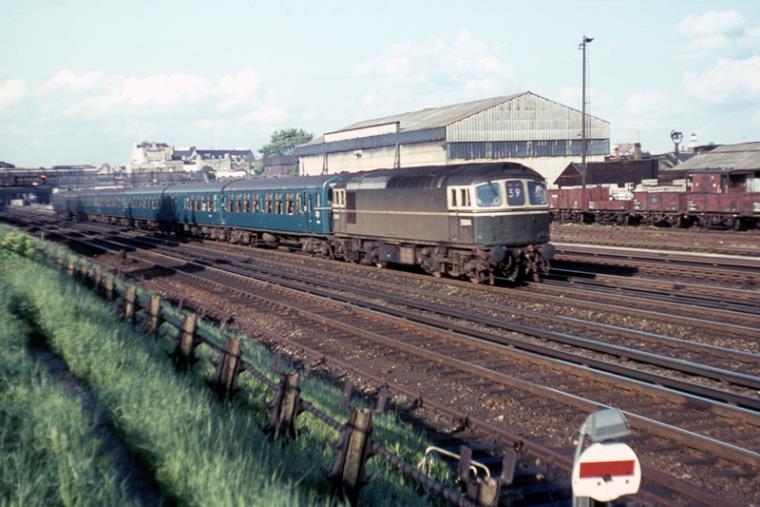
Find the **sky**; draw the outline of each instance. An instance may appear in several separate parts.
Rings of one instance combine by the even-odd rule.
[[[275,129],[297,127],[319,135],[364,119],[531,90],[537,94],[580,109],[581,98],[581,53],[577,46],[584,34],[594,39],[588,48],[590,113],[610,122],[612,144],[640,140],[645,150],[660,152],[672,149],[670,131],[695,132],[700,143],[732,143],[760,139],[760,1],[567,0],[563,1],[336,1],[168,1],[0,0],[0,159],[21,166],[87,163],[128,164],[134,144],[146,140],[203,148],[261,148]]]

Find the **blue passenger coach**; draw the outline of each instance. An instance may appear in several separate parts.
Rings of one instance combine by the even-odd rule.
[[[182,184],[158,187],[68,193],[56,195],[54,205],[72,215],[102,218],[109,222],[144,228],[153,228],[157,225],[166,230],[184,231],[209,237],[247,244],[260,242],[274,244],[291,237],[314,236],[328,236],[331,231],[331,187],[342,178],[342,175],[258,179],[243,179],[221,182]]]

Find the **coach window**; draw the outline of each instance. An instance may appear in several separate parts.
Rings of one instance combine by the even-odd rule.
[[[523,188],[523,182],[518,180],[512,180],[506,182],[507,203],[511,206],[520,206],[525,204],[525,196]]]
[[[260,210],[260,204],[259,195],[260,194],[256,193],[252,195],[252,213],[258,213]]]
[[[275,210],[275,214],[278,215],[282,214],[282,194],[276,194]]]
[[[295,212],[300,214],[301,213],[302,213],[301,197],[301,193],[299,192],[295,194]]]
[[[293,203],[294,205],[293,198],[293,194],[287,192],[286,197],[286,213],[291,216],[294,212]]]
[[[529,200],[532,205],[547,205],[547,200],[546,187],[543,183],[532,181],[527,182],[528,188]]]
[[[502,205],[502,198],[499,186],[500,185],[494,182],[491,182],[482,184],[475,187],[476,204],[480,207],[497,207]]]
[[[266,208],[265,212],[268,214],[272,214],[272,195],[271,193],[267,193],[265,198],[266,202]]]
[[[456,208],[457,206],[457,190],[455,189],[450,189],[450,198],[449,207],[452,208]]]

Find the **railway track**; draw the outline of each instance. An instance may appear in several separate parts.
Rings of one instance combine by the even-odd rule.
[[[557,225],[553,224],[551,231],[552,240],[568,243],[579,243],[649,249],[659,249],[665,242],[669,249],[677,251],[712,253],[745,256],[760,256],[760,235],[755,231],[738,232],[728,231],[692,231],[670,228],[625,227],[589,226],[579,226],[568,224]]]
[[[472,329],[443,330],[415,314],[388,316],[388,303],[360,310],[358,301],[336,301],[335,294],[317,294],[302,287],[284,287],[284,280],[251,280],[252,273],[233,273],[229,259],[215,266],[208,260],[197,256],[188,263],[188,258],[162,252],[137,250],[143,260],[153,255],[152,263],[175,272],[174,278],[186,280],[185,285],[204,286],[204,291],[223,301],[227,292],[239,299],[234,306],[264,308],[273,315],[281,311],[283,320],[299,314],[299,321],[314,323],[302,345],[337,354],[350,342],[354,355],[364,349],[383,354],[385,367],[395,370],[406,354],[431,363],[424,371],[468,391],[468,399],[484,401],[467,407],[466,413],[488,421],[487,401],[522,413],[537,412],[554,424],[550,436],[534,435],[549,440],[546,448],[559,447],[566,457],[568,429],[577,427],[567,423],[578,418],[578,410],[589,411],[605,403],[613,403],[624,408],[635,426],[635,448],[646,449],[642,457],[699,475],[706,474],[704,467],[715,467],[739,477],[757,478],[757,411],[733,408],[725,404],[623,378],[618,374],[604,373],[515,348],[514,343],[506,345],[474,334]],[[654,489],[667,487],[696,500],[701,493],[689,494],[689,487],[675,484],[672,477],[663,477]],[[337,293],[356,291],[356,285],[338,288]],[[310,291],[307,307],[299,306],[298,301],[306,301],[305,293]],[[688,454],[689,465],[675,457]],[[510,423],[518,425],[521,418],[510,417]],[[524,427],[523,431],[534,434],[536,428]],[[650,470],[653,478],[658,476],[657,470]],[[288,283],[296,283],[291,274]],[[711,465],[697,465],[701,460]]]
[[[162,247],[163,240],[139,238],[126,241],[110,239],[122,247],[143,247],[169,255],[181,254],[199,264],[211,266],[220,261],[224,262],[224,268],[244,276],[254,276],[259,279],[377,311],[396,311],[402,318],[450,328],[457,323],[466,322],[472,332],[482,327],[503,332],[519,333],[525,336],[623,359],[714,380],[719,388],[723,383],[746,388],[751,397],[733,396],[728,393],[700,388],[694,389],[693,393],[760,410],[760,400],[756,402],[751,396],[760,388],[760,378],[755,376],[760,359],[758,354],[700,343],[563,316],[549,316],[533,311],[489,303],[484,301],[470,302],[459,297],[447,297],[431,291],[406,288],[387,282],[369,282],[366,278],[345,276],[321,270],[309,270],[304,273],[295,273],[290,269],[253,264],[228,256],[220,260],[216,251],[172,243]],[[751,337],[754,329],[724,324],[725,331]],[[589,358],[573,358],[559,350],[554,355],[570,361],[589,364]],[[531,343],[512,339],[509,344],[518,348],[531,349]],[[596,367],[610,372],[626,371],[598,361]],[[588,336],[572,335],[560,330],[569,329],[588,332]],[[425,314],[447,319],[436,322],[430,318],[422,318]],[[496,341],[500,338],[482,333],[480,337]],[[657,382],[668,386],[668,380],[658,377]],[[381,297],[382,304],[368,303]],[[671,387],[677,388],[680,382],[675,382]],[[414,315],[403,310],[415,311]]]
[[[557,252],[553,260],[551,273],[556,274],[567,268],[571,271],[600,272],[622,273],[638,277],[666,277],[670,279],[683,279],[700,280],[700,283],[728,284],[745,289],[752,289],[760,287],[760,259],[747,257],[731,256],[715,257],[720,254],[675,253],[671,252],[607,246],[574,244],[555,244]]]

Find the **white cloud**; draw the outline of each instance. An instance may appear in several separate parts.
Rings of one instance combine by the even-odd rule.
[[[709,35],[724,34],[734,34],[739,32],[746,24],[746,20],[743,15],[733,9],[726,11],[708,11],[698,14],[694,13],[690,14],[683,20],[679,24],[677,28],[680,33],[688,37],[697,37]]]
[[[132,77],[118,80],[107,93],[91,97],[78,103],[73,104],[64,111],[68,114],[84,114],[89,115],[106,113],[121,108],[140,109],[175,106],[184,103],[199,101],[210,97],[210,87],[206,78],[200,76],[181,73],[174,73],[143,77]]]
[[[718,104],[745,102],[755,102],[760,101],[760,56],[753,56],[744,60],[722,59],[712,68],[704,72],[688,71],[682,79],[688,95],[703,101]]]
[[[39,92],[44,93],[49,93],[58,90],[62,90],[68,93],[81,93],[92,89],[99,84],[103,73],[99,70],[84,74],[78,75],[69,69],[62,69],[57,73],[46,83],[39,87]]]
[[[594,114],[593,111],[608,108],[614,104],[614,97],[609,93],[599,88],[587,88],[587,109],[590,114]],[[582,88],[579,86],[562,86],[557,94],[553,98],[558,102],[580,110],[582,109]]]
[[[474,38],[469,31],[462,29],[454,37],[433,39],[421,42],[392,44],[381,54],[354,66],[353,74],[367,84],[361,116],[380,114],[406,109],[441,105],[509,93],[515,90],[509,85],[512,81],[512,67],[503,60],[503,47]],[[387,93],[392,89],[395,93]]]
[[[182,102],[195,101],[206,97],[209,92],[208,80],[199,76],[180,73],[164,74],[142,78],[133,78],[127,79],[118,95],[119,100],[134,106],[149,104],[155,104],[164,106],[176,104]]]
[[[740,13],[735,10],[727,10],[723,11],[708,11],[701,13],[694,13],[690,14],[678,24],[676,30],[688,40],[685,50],[696,53],[702,53],[727,50],[738,51],[749,49],[757,49],[760,38],[760,27],[749,27],[746,18]]]
[[[245,102],[258,87],[260,82],[258,75],[252,70],[248,69],[235,74],[229,74],[221,77],[213,91],[224,98],[220,105],[224,109],[226,109]]]
[[[655,91],[648,91],[644,92],[639,92],[631,94],[626,101],[625,106],[626,113],[636,116],[660,116],[663,111],[667,110],[671,102],[670,97],[663,93]]]
[[[355,74],[361,76],[374,75],[391,76],[403,74],[409,71],[410,60],[405,56],[385,56],[378,57],[362,63],[355,66],[354,70]]]
[[[0,83],[0,108],[2,108],[18,101],[26,94],[26,83],[24,80],[16,79],[11,79]]]
[[[284,122],[288,117],[287,112],[282,108],[278,106],[273,106],[267,108],[251,112],[243,117],[242,121],[246,123],[278,124]]]

